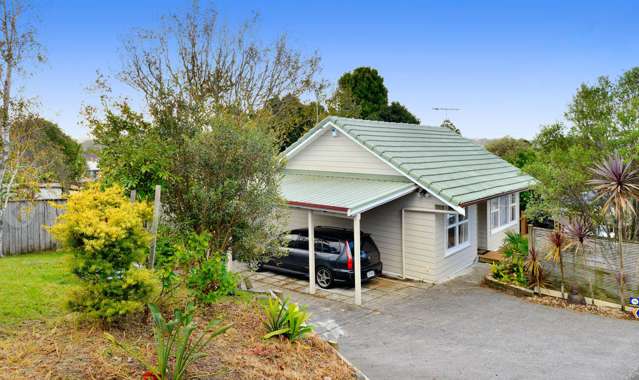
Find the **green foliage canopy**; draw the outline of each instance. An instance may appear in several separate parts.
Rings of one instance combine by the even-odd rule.
[[[593,203],[587,201],[587,194],[593,190],[587,183],[592,178],[591,167],[616,151],[626,160],[639,160],[639,70],[639,66],[622,74],[616,81],[601,76],[595,84],[582,84],[576,93],[565,115],[568,123],[556,123],[543,127],[532,143],[537,154],[534,161],[523,168],[541,182],[534,190],[537,195],[529,205],[529,216],[540,217],[544,215],[559,216],[589,215],[596,219],[596,213],[593,209]],[[637,227],[632,235],[637,236]],[[637,226],[637,222],[629,224]]]
[[[338,81],[338,88],[330,101],[331,105],[331,114],[336,114],[341,116],[373,120],[418,124],[419,120],[404,106],[398,102],[392,102],[389,106],[388,101],[388,90],[385,85],[383,78],[376,69],[369,67],[359,67],[352,71],[343,74]]]

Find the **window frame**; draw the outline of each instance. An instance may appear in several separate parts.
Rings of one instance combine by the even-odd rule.
[[[493,198],[488,201],[489,215],[489,222],[491,233],[496,233],[518,224],[519,220],[517,214],[519,203],[519,193],[512,193]],[[506,222],[502,221],[502,208],[506,208]],[[493,226],[493,214],[497,214],[497,226]],[[494,208],[495,204],[496,200],[496,208]],[[505,206],[501,204],[505,202]]]
[[[469,218],[467,214],[463,216],[457,213],[452,213],[445,216],[444,221],[444,225],[445,229],[444,238],[446,249],[445,257],[460,251],[467,248],[471,245],[471,231]],[[455,245],[448,247],[448,235],[450,229],[454,229],[455,239]],[[460,231],[460,227],[464,225],[466,226],[466,241],[462,242],[459,241]],[[452,216],[456,217],[454,223],[450,224],[449,218]],[[464,219],[460,221],[460,215]],[[468,214],[468,209],[465,210]]]

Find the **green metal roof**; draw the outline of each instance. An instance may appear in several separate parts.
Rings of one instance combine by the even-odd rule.
[[[402,177],[349,175],[338,173],[287,170],[284,174],[281,185],[282,194],[290,206],[294,206],[343,213],[349,216],[360,213],[405,195],[418,189],[416,185]]]
[[[527,189],[535,180],[499,157],[487,151],[480,145],[453,132],[447,128],[344,118],[331,116],[324,119],[284,152],[289,158],[315,137],[321,129],[333,127],[340,131],[412,181],[453,207],[463,207],[474,202],[499,195]]]

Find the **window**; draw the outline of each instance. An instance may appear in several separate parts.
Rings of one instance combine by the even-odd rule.
[[[287,242],[287,247],[290,248],[297,248],[298,244],[299,246],[299,242],[298,240],[299,236],[296,234],[288,234],[290,235],[286,235],[285,239]]]
[[[449,214],[447,218],[448,223],[447,228],[447,246],[448,250],[452,250],[459,247],[466,245],[469,241],[469,234],[468,219],[466,216],[457,214]]]
[[[495,198],[490,200],[491,220],[491,225],[492,229],[495,229],[499,227],[499,198]]]
[[[315,251],[317,252],[333,254],[337,255],[340,254],[343,248],[343,243],[337,241],[333,241],[322,239],[315,238]]]
[[[518,193],[497,197],[490,200],[490,213],[491,229],[495,229],[516,223],[518,215],[517,216]]]

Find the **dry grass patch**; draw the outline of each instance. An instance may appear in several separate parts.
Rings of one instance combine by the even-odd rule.
[[[221,318],[235,324],[227,333],[213,340],[207,350],[207,356],[196,363],[189,372],[191,378],[220,379],[322,379],[328,377],[332,379],[353,379],[354,374],[351,368],[341,360],[329,345],[315,335],[296,344],[281,339],[261,340],[266,332],[262,325],[261,309],[256,301],[240,302],[230,300],[210,307],[201,311],[200,327],[205,325],[205,320]],[[67,319],[49,323],[31,323],[13,327],[9,330],[0,330],[0,378],[77,379],[139,379],[145,369],[133,359],[110,345],[103,336],[104,330],[98,326],[75,323]],[[131,322],[124,324],[124,328],[113,327],[107,330],[120,340],[140,348],[145,356],[152,358],[154,348],[150,322]]]

